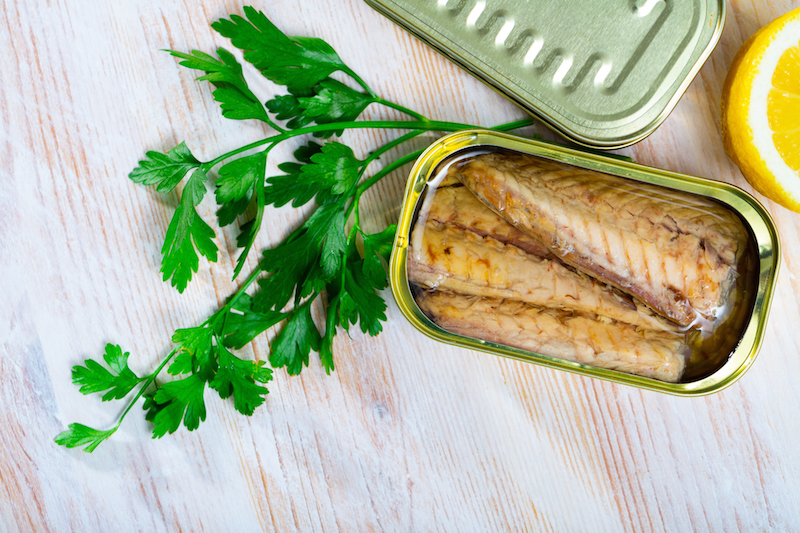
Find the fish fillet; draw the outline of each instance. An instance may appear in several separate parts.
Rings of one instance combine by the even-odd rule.
[[[470,295],[511,299],[545,307],[573,310],[601,315],[649,329],[669,329],[674,327],[641,304],[637,305],[629,296],[567,266],[553,256],[549,258],[530,254],[515,246],[501,242],[491,236],[483,236],[454,225],[445,224],[429,219],[424,227],[424,236],[412,236],[412,245],[407,262],[408,280],[427,289],[442,289]],[[423,230],[418,224],[415,234]]]
[[[690,326],[704,320],[711,320],[723,312],[736,274],[736,264],[746,241],[746,230],[734,214],[711,201],[687,194],[528,156],[489,154],[478,156],[464,164],[452,166],[449,172],[463,183],[485,204],[520,230],[539,240],[565,262],[640,299],[663,315],[683,326]]]
[[[439,291],[421,293],[417,300],[422,310],[439,326],[454,333],[588,365],[634,374],[669,382],[678,382],[683,373],[689,351],[684,336],[638,328],[631,325],[562,310],[541,308],[515,301],[467,296]]]
[[[458,186],[445,187],[441,186],[436,190],[434,199],[427,215],[427,220],[441,223],[471,231],[483,237],[489,236],[505,244],[510,244],[526,252],[540,257],[551,258],[556,258],[542,242],[519,230],[488,208],[467,188],[463,186],[460,182],[456,181]]]

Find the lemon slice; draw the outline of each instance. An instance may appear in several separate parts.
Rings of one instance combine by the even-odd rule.
[[[743,44],[736,56],[725,81],[722,98],[722,130],[725,149],[751,185],[767,197],[790,209],[800,212],[800,9],[796,9],[777,19],[760,30]]]

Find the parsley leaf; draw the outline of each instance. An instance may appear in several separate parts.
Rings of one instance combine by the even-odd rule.
[[[338,272],[343,260],[343,255],[347,245],[347,239],[345,233],[345,225],[346,221],[344,211],[334,204],[328,204],[322,208],[319,208],[309,220],[312,221],[319,212],[320,214],[317,223],[318,227],[325,227],[325,232],[321,255],[320,264],[325,275],[329,278],[334,276]],[[328,209],[323,209],[328,206],[333,206]]]
[[[396,231],[396,226],[392,225],[379,233],[363,235],[365,255],[363,259],[358,255],[354,240],[350,241],[343,273],[327,285],[327,292],[331,299],[327,309],[326,330],[321,342],[319,353],[324,368],[329,372],[334,369],[332,343],[338,325],[343,326],[345,330],[349,330],[349,326],[358,322],[363,332],[375,336],[382,330],[381,322],[386,320],[385,312],[386,308],[385,302],[375,291],[388,287],[388,280],[383,263],[388,258]]]
[[[347,121],[354,121],[370,103],[378,102],[377,98],[353,89],[338,81],[328,78],[323,80],[313,88],[314,95],[306,97],[296,97],[292,95],[286,95],[278,96],[266,103],[267,108],[272,112],[277,114],[279,120],[292,119],[285,125],[291,129],[300,128],[312,123],[322,124]],[[343,130],[318,132],[313,135],[320,137],[328,137],[342,134]]]
[[[232,279],[236,279],[243,268],[250,250],[254,242],[261,224],[264,206],[263,202],[259,202],[255,218],[251,219],[240,227],[240,233],[237,237],[237,247],[244,248],[237,259],[233,274]]]
[[[264,403],[268,389],[255,383],[266,383],[272,379],[272,370],[263,367],[264,361],[245,361],[232,354],[223,346],[218,346],[219,358],[219,369],[214,379],[209,383],[210,387],[217,391],[223,400],[234,395],[234,405],[237,411],[248,416],[252,415],[255,408]]]
[[[252,191],[249,191],[245,196],[241,198],[222,205],[219,208],[216,213],[217,215],[219,225],[222,227],[232,224],[238,217],[246,212],[251,202],[252,196]]]
[[[295,309],[287,323],[272,343],[269,359],[270,365],[274,368],[286,367],[287,371],[290,375],[298,375],[304,366],[308,366],[310,351],[319,351],[321,338],[318,330],[312,319],[310,309],[310,301]]]
[[[328,78],[320,82],[315,88],[317,94],[312,97],[298,97],[299,104],[304,108],[303,115],[319,124],[344,121],[354,121],[369,104],[378,101],[374,97],[355,90],[338,81]]]
[[[339,308],[341,323],[345,330],[349,330],[349,325],[359,322],[362,332],[375,336],[382,331],[381,322],[386,322],[386,303],[374,290],[363,277],[358,269],[348,265],[345,280],[344,291]]]
[[[252,308],[252,298],[244,293],[228,313],[225,324],[225,329],[222,333],[225,346],[240,349],[264,331],[273,326],[285,318],[286,314],[273,310],[257,311]]]
[[[240,228],[240,233],[237,238],[237,246],[243,249],[237,260],[233,275],[234,280],[241,271],[244,265],[250,250],[254,243],[262,222],[265,205],[264,192],[264,184],[262,179],[257,182],[255,186],[256,200],[257,209],[254,218],[243,224]]]
[[[305,288],[307,293],[309,288],[319,286],[338,272],[341,264],[346,246],[346,239],[344,235],[344,218],[343,199],[338,202],[326,204],[316,209],[310,218],[297,230],[279,245],[263,252],[260,268],[267,272],[273,272],[270,277],[258,281],[262,289],[255,295],[254,307],[259,310],[273,309],[278,310],[283,308],[297,289]]]
[[[329,191],[336,195],[345,193],[353,187],[359,176],[359,171],[363,162],[355,157],[351,148],[338,142],[329,142],[322,146],[319,153],[314,154],[310,157],[311,163],[302,167],[300,174],[300,179],[316,185],[320,191]]]
[[[320,253],[320,248],[314,244],[312,236],[305,226],[301,226],[286,239],[276,247],[264,250],[259,268],[264,271],[272,273],[269,277],[260,279],[258,283],[261,289],[255,294],[253,308],[262,312],[271,309],[280,310],[288,303],[294,293],[297,285],[302,285],[318,260]]]
[[[392,224],[381,232],[363,236],[364,250],[364,258],[362,272],[365,279],[374,287],[382,289],[388,286],[388,281],[384,262],[388,263],[396,232],[396,225]]]
[[[339,297],[339,306],[340,322],[343,328],[349,331],[349,326],[359,322],[362,332],[375,336],[382,330],[381,322],[386,320],[386,303],[374,290],[386,288],[385,275],[379,284],[375,284],[364,275],[364,261],[359,256],[355,246],[351,244],[351,249],[344,267],[344,284]]]
[[[266,150],[249,156],[243,157],[226,164],[219,169],[215,193],[216,202],[224,208],[226,204],[234,203],[242,200],[246,200],[244,207],[246,207],[252,197],[254,185],[259,179],[264,180],[267,156]],[[234,219],[220,220],[220,225],[224,226],[230,224]],[[244,209],[235,214],[242,214]]]
[[[136,183],[147,185],[155,185],[158,191],[165,194],[170,192],[190,171],[200,166],[200,162],[194,157],[186,146],[184,141],[165,154],[154,151],[148,151],[144,160],[139,161],[139,165],[129,174],[129,178]]]
[[[227,118],[237,120],[256,119],[272,124],[260,101],[249,88],[243,75],[241,66],[232,54],[223,48],[218,48],[217,52],[221,61],[207,54],[193,49],[190,54],[169,50],[170,55],[183,59],[179,64],[185,67],[206,72],[204,76],[196,79],[210,82],[217,88],[212,93],[215,100],[220,103],[223,116]]]
[[[237,261],[234,271],[233,278],[237,277],[244,265],[248,254],[254,242],[261,224],[266,203],[264,189],[264,178],[266,170],[267,150],[235,160],[223,166],[220,170],[215,195],[218,204],[223,205],[218,212],[220,224],[224,226],[245,211],[253,195],[255,195],[257,208],[254,218],[241,225],[239,234],[237,238],[237,246],[243,249]]]
[[[234,46],[245,51],[244,58],[261,71],[263,75],[276,84],[287,86],[290,92],[297,95],[305,95],[310,93],[312,87],[336,71],[351,72],[329,44],[319,38],[289,37],[284,34],[261,12],[249,6],[244,6],[244,12],[247,19],[237,15],[231,15],[229,20],[223,18],[211,25],[218,33],[230,39]]]
[[[72,448],[80,446],[85,446],[83,451],[90,453],[100,444],[111,436],[116,431],[117,427],[107,430],[99,430],[77,423],[73,423],[68,425],[68,430],[61,432],[55,439],[56,444],[65,446],[68,448]]]
[[[334,296],[328,306],[326,320],[326,328],[325,335],[321,338],[319,353],[321,363],[328,376],[334,368],[333,353],[332,349],[333,339],[336,333],[336,329],[339,323],[338,314],[340,296]],[[336,289],[331,288],[329,295],[330,297]]]
[[[85,366],[75,365],[72,370],[73,383],[80,386],[79,391],[84,394],[108,391],[102,398],[103,401],[123,398],[139,383],[144,379],[139,377],[131,371],[127,363],[129,352],[123,353],[120,346],[108,343],[103,357],[111,372],[93,359],[84,360]]]
[[[298,163],[282,163],[279,168],[288,174],[268,178],[265,190],[265,202],[279,207],[291,201],[293,207],[298,207],[308,202],[315,196],[318,204],[324,204],[335,197],[351,190],[358,180],[365,162],[356,158],[349,146],[336,142],[330,142],[321,146],[312,142],[295,152]]]
[[[161,270],[164,281],[171,280],[171,284],[181,293],[185,289],[193,274],[197,272],[199,267],[199,260],[195,248],[204,256],[212,261],[217,261],[217,248],[212,239],[215,237],[214,231],[200,218],[195,209],[202,199],[206,191],[205,183],[207,178],[204,172],[198,168],[189,179],[183,191],[179,205],[174,214],[167,231],[162,249],[163,258]]]
[[[253,197],[258,184],[263,185],[265,175],[268,150],[240,158],[226,164],[219,169],[216,185],[215,196],[217,204],[221,206],[217,213],[220,226],[230,225],[235,219],[246,211]]]
[[[206,417],[206,410],[203,398],[205,387],[205,380],[197,374],[193,374],[186,378],[166,383],[154,391],[145,395],[144,409],[147,413],[145,418],[154,424],[153,431],[153,438],[161,438],[167,433],[173,434],[180,426],[182,421],[184,426],[190,431],[195,430]]]
[[[301,128],[313,123],[313,118],[309,117],[303,115],[304,108],[301,105],[297,97],[293,95],[278,95],[271,100],[267,101],[265,105],[269,111],[275,114],[278,120],[289,120],[285,125],[290,129],[296,129]]]
[[[194,357],[189,353],[185,351],[182,351],[176,355],[168,368],[167,372],[172,375],[189,374],[193,372],[195,365]]]
[[[294,155],[297,162],[288,162],[282,163],[277,167],[287,174],[267,178],[265,190],[265,203],[280,207],[292,201],[292,207],[298,207],[307,203],[319,193],[319,187],[315,183],[306,181],[301,178],[301,174],[303,167],[311,163],[312,156],[321,152],[322,146],[312,141],[296,150]]]
[[[215,362],[212,351],[212,337],[214,332],[210,327],[201,326],[176,330],[171,340],[180,346],[180,352],[168,370],[170,374],[193,373],[198,373],[207,381],[216,369]],[[185,358],[185,354],[189,355],[189,359]]]

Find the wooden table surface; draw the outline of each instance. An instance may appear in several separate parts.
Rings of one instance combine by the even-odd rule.
[[[299,378],[278,370],[266,403],[249,419],[236,413],[230,403],[207,394],[208,418],[196,432],[181,431],[154,442],[138,408],[112,439],[90,454],[55,446],[52,438],[74,420],[101,428],[112,423],[121,407],[80,395],[70,380],[70,367],[88,357],[99,358],[107,341],[130,350],[132,369],[148,373],[169,350],[171,332],[203,320],[235,289],[229,280],[236,255],[234,232],[218,232],[221,255],[217,265],[201,260],[199,273],[182,296],[159,279],[160,247],[177,199],[131,183],[126,176],[147,149],[166,150],[183,140],[202,161],[266,135],[259,123],[223,120],[208,88],[159,49],[206,50],[229,45],[208,23],[242,8],[234,1],[4,0],[0,28],[0,297],[0,530],[19,531],[291,531],[577,531],[798,530],[800,526],[800,246],[800,216],[764,200],[779,228],[785,254],[761,355],[740,382],[715,395],[692,399],[671,397],[435,343],[413,330],[390,300],[386,331],[377,337],[339,335],[334,346],[337,370],[327,377],[315,357]],[[523,117],[525,113],[357,0],[277,0],[256,5],[288,34],[322,36],[381,95],[437,119],[491,125]],[[748,36],[780,14],[800,6],[797,0],[732,0],[721,41],[671,115],[651,137],[621,152],[644,164],[732,183],[753,192],[722,150],[719,114],[721,86],[736,50]],[[378,230],[395,220],[406,177],[399,171],[380,184],[363,209],[367,227]],[[257,249],[278,242],[306,211],[285,208],[268,211]],[[362,156],[398,133],[386,131],[345,136]],[[243,350],[248,356],[268,357],[268,335]],[[266,98],[274,88],[250,71],[258,93]],[[213,221],[213,206],[206,201],[199,212]],[[384,110],[369,110],[370,117],[391,117]],[[244,272],[257,264],[254,252]]]

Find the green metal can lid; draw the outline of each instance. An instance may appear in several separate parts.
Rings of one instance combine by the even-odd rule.
[[[626,1],[592,0],[530,1],[506,0],[366,0],[369,4],[447,56],[571,140],[586,146],[607,149],[619,148],[638,142],[654,131],[669,114],[719,39],[725,18],[725,0],[634,0]]]

